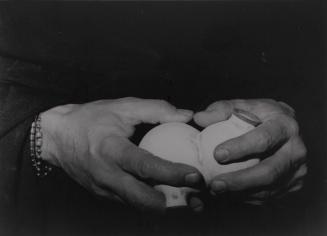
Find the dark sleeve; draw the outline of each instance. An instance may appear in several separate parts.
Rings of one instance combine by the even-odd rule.
[[[16,215],[20,213],[18,207],[20,206],[22,198],[26,198],[26,194],[21,194],[21,192],[27,189],[27,194],[32,195],[26,183],[33,184],[34,180],[27,180],[33,176],[33,172],[29,157],[29,150],[28,139],[30,126],[35,115],[52,107],[62,104],[73,103],[77,92],[74,79],[79,76],[67,70],[53,70],[48,67],[39,65],[10,58],[0,57],[0,174],[0,234],[5,227],[9,227]]]

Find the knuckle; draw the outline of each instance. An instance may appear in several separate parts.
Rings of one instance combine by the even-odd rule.
[[[293,117],[295,117],[295,110],[288,104],[282,101],[280,101],[278,102],[281,107],[282,107],[285,112]]]
[[[106,188],[109,186],[108,179],[100,172],[102,171],[94,171],[91,177],[92,178],[92,182],[90,186],[91,186],[92,191],[96,193],[100,191],[101,191],[101,187]]]
[[[287,128],[289,131],[290,135],[297,135],[299,132],[299,126],[295,119],[291,118],[293,117],[288,116],[284,115],[286,116],[283,116],[284,120],[284,123]]]
[[[276,180],[279,174],[279,172],[276,168],[272,167],[269,165],[263,165],[261,169],[261,176],[263,180],[265,186],[266,185],[272,185]]]
[[[293,157],[294,161],[297,165],[301,165],[306,162],[307,150],[306,146],[303,144],[302,140],[298,139],[294,139],[293,142],[293,144],[291,150],[291,156]]]
[[[157,105],[164,108],[169,108],[174,109],[176,108],[165,100],[161,99],[159,100],[157,100]]]
[[[272,145],[273,141],[273,137],[271,133],[268,130],[264,129],[259,132],[258,134],[258,138],[257,147],[259,152],[263,152],[267,150],[266,149]]]
[[[154,167],[155,163],[148,161],[139,161],[136,165],[136,171],[139,177],[146,180],[146,179],[150,179],[152,173],[151,173],[153,169],[154,169],[158,170],[159,169]]]
[[[297,122],[293,119],[292,119],[289,124],[290,130],[292,135],[293,134],[298,134],[299,132],[299,126]]]
[[[99,142],[94,144],[90,151],[92,156],[94,153],[94,155],[107,156],[112,154],[114,150],[116,154],[120,153],[120,152],[122,148],[121,146],[122,146],[119,141],[115,136],[109,136],[104,139],[103,139]],[[116,156],[118,155],[112,155],[112,157]]]

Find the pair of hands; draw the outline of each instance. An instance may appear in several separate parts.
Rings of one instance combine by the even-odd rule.
[[[217,161],[224,164],[240,161],[250,158],[254,155],[259,156],[262,160],[259,164],[250,168],[218,176],[210,183],[209,187],[213,195],[218,195],[223,192],[238,193],[246,193],[248,201],[262,201],[272,196],[277,197],[289,192],[299,190],[302,185],[302,180],[306,173],[306,167],[305,163],[306,149],[299,135],[298,125],[294,119],[294,110],[284,103],[266,99],[250,100],[238,100],[222,101],[214,103],[205,110],[194,114],[190,110],[178,109],[163,100],[150,100],[134,98],[124,98],[112,100],[101,100],[80,105],[74,104],[55,107],[41,114],[43,138],[42,156],[46,161],[63,169],[76,181],[93,193],[108,198],[124,202],[142,210],[165,211],[165,200],[164,195],[154,189],[152,185],[163,184],[174,186],[184,186],[202,189],[205,184],[200,172],[196,168],[180,163],[173,163],[155,156],[144,150],[139,148],[128,140],[134,133],[135,125],[143,123],[188,122],[193,118],[196,123],[203,127],[227,119],[234,109],[241,109],[252,113],[258,117],[263,123],[246,134],[217,146],[214,155]],[[190,207],[196,211],[202,208],[203,204],[199,198],[192,196],[189,200]]]

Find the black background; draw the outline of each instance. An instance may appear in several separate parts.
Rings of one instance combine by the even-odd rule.
[[[6,5],[0,9],[1,23],[0,54],[43,65],[50,65],[55,68],[67,68],[85,73],[82,78],[74,78],[78,92],[77,102],[82,102],[105,98],[115,98],[129,96],[166,99],[178,107],[200,110],[216,100],[236,98],[271,98],[284,101],[295,108],[303,138],[307,146],[309,171],[305,186],[302,191],[279,202],[261,207],[255,207],[229,202],[217,202],[208,206],[204,215],[190,215],[183,212],[171,212],[168,217],[154,218],[134,213],[124,221],[124,213],[114,212],[122,220],[104,219],[107,213],[90,209],[101,208],[101,203],[89,203],[91,195],[85,201],[76,196],[70,196],[70,204],[78,206],[86,204],[75,213],[72,205],[68,215],[61,220],[47,222],[48,232],[70,232],[68,228],[72,228],[81,235],[98,234],[107,226],[116,236],[125,233],[141,234],[214,235],[325,235],[327,231],[327,222],[326,134],[325,58],[326,58],[324,5],[317,2],[173,2],[75,3],[61,2]],[[58,218],[62,212],[58,202],[48,214]],[[88,227],[89,217],[102,218]],[[129,224],[133,217],[139,222],[135,229]]]

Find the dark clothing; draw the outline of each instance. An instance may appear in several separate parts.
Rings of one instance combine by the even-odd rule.
[[[311,213],[320,207],[319,203],[312,206],[306,203],[316,200],[314,196],[321,195],[320,184],[323,179],[321,166],[325,150],[321,150],[324,134],[311,131],[322,129],[324,115],[320,113],[323,108],[322,57],[322,11],[319,5],[300,3],[261,4],[181,3],[74,3],[38,3],[18,6],[7,4],[0,8],[0,142],[0,230],[15,235],[173,235],[306,235],[307,231],[318,233],[312,227],[319,223],[310,221],[306,214],[322,219],[322,213]],[[312,155],[316,158],[311,164],[317,172],[309,178],[310,187],[296,198],[264,207],[255,207],[225,202],[210,203],[206,213],[200,216],[192,215],[182,212],[172,212],[166,217],[151,217],[128,208],[93,196],[57,168],[47,179],[37,179],[33,171],[29,157],[28,134],[33,117],[40,112],[61,104],[80,103],[107,98],[117,98],[127,96],[164,99],[179,107],[200,110],[215,100],[235,98],[254,98],[267,97],[287,102],[298,111],[298,118]],[[312,116],[317,121],[311,125]]]

